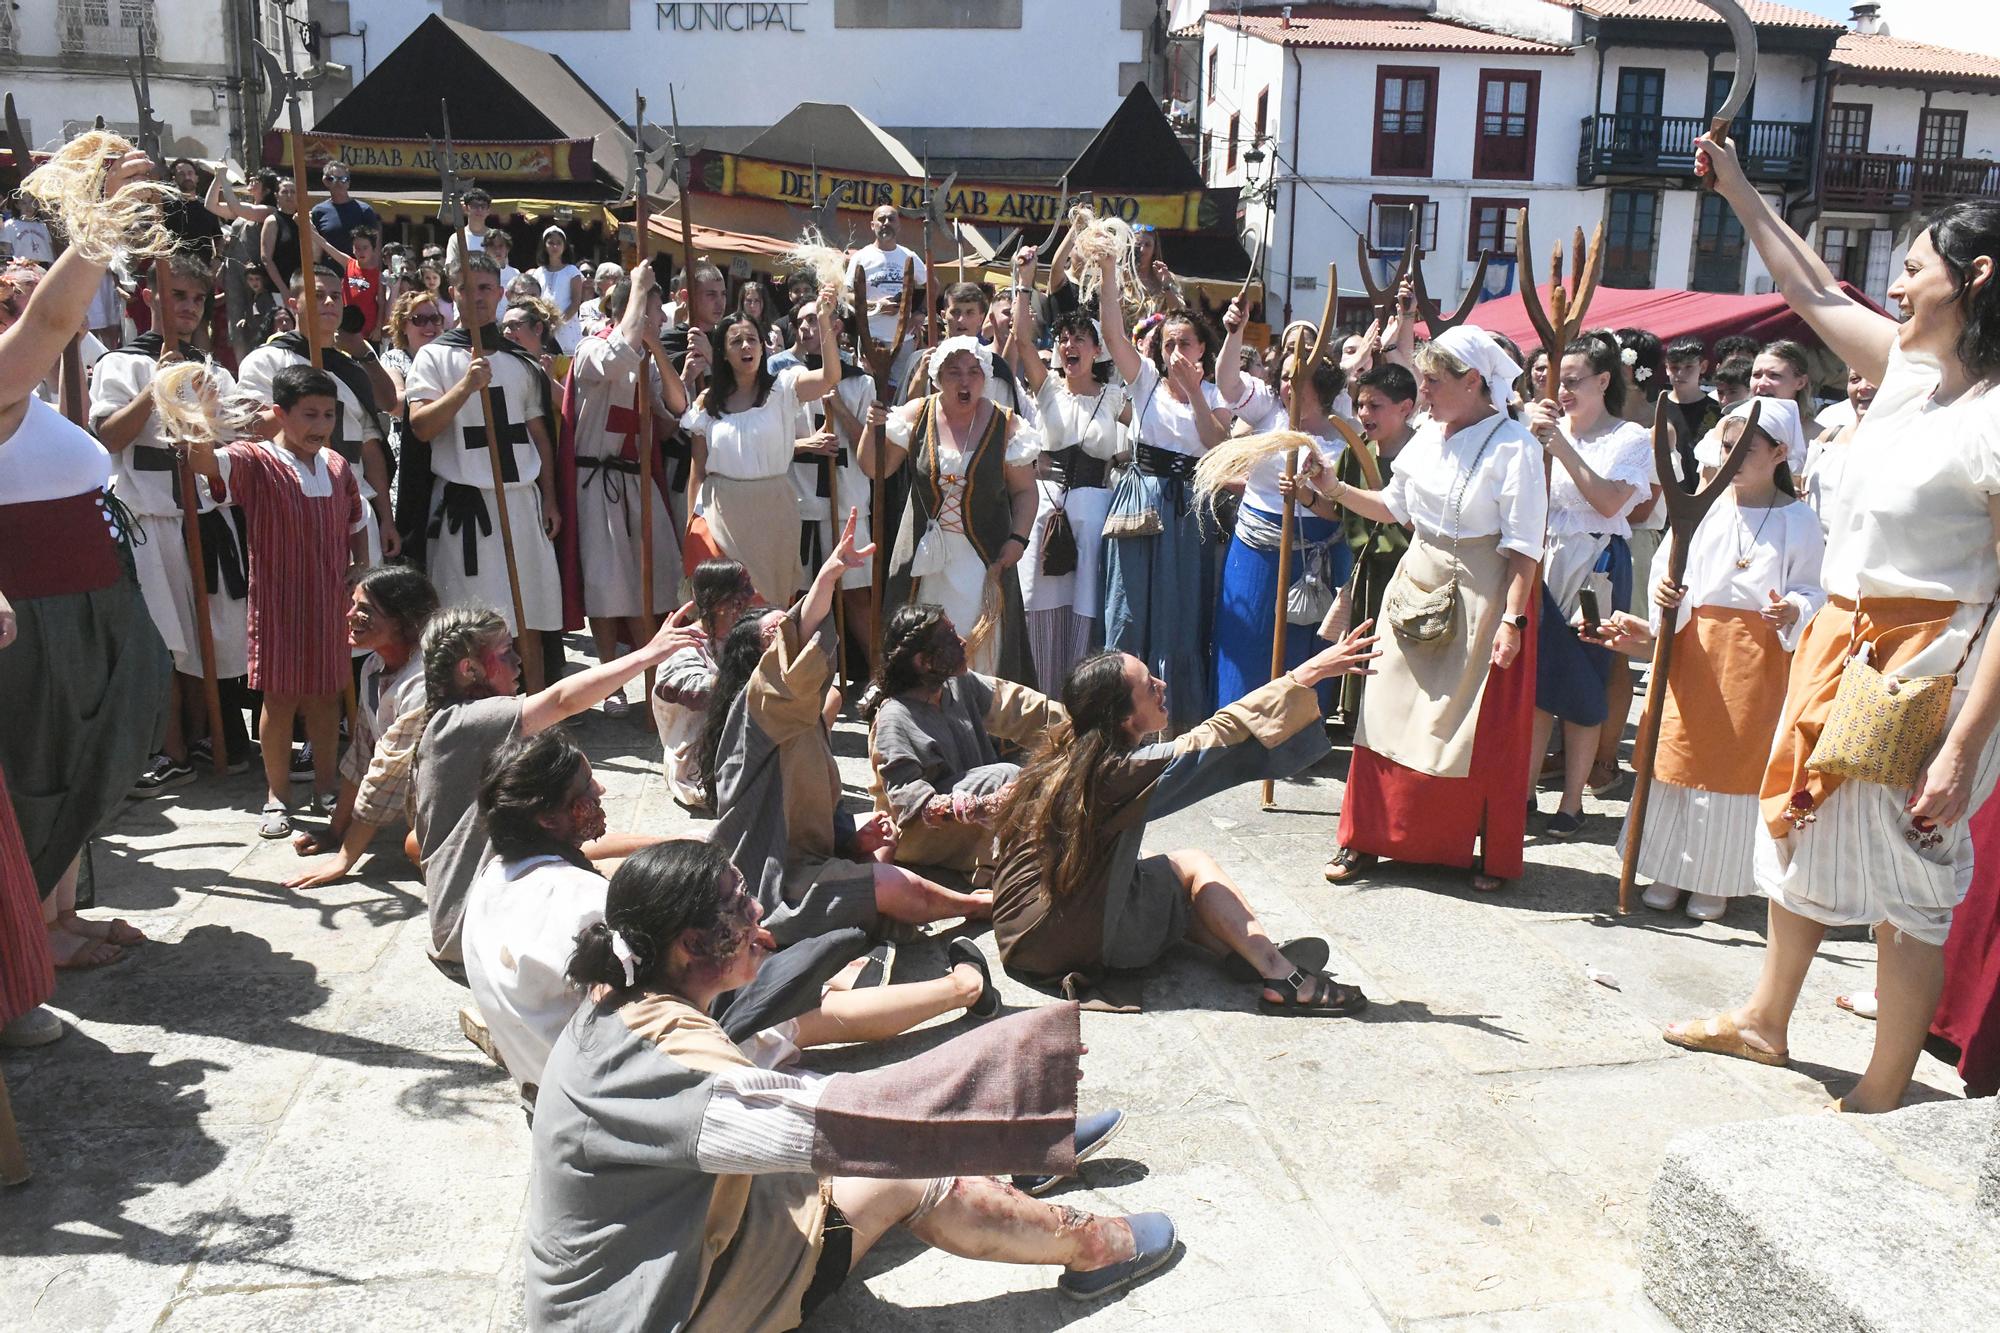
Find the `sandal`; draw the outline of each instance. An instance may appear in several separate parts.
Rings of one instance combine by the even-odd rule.
[[[1325,969],[1330,956],[1330,947],[1325,940],[1314,937],[1302,937],[1280,945],[1278,951],[1295,970],[1310,973]],[[1253,964],[1239,955],[1232,953],[1223,959],[1221,966],[1227,979],[1247,984],[1262,981],[1261,975]]]
[[[262,839],[273,840],[287,837],[293,832],[289,816],[288,807],[282,802],[270,800],[262,808],[261,813],[263,818],[258,827],[258,834]]]
[[[1379,859],[1375,854],[1361,853],[1342,846],[1324,868],[1323,876],[1327,883],[1339,884],[1358,878],[1373,868]]]
[[[983,984],[981,993],[965,1011],[972,1017],[985,1018],[997,1013],[1001,1006],[1001,995],[992,980],[987,961],[981,950],[968,938],[960,936],[952,939],[947,946],[948,961],[953,968],[962,964],[972,966],[980,973]]]
[[[1789,1064],[1788,1053],[1767,1051],[1750,1045],[1741,1034],[1733,1016],[1725,1013],[1680,1025],[1680,1032],[1670,1028],[1663,1032],[1663,1039],[1670,1044],[1689,1050],[1717,1054],[1775,1067],[1783,1067]]]
[[[62,929],[74,935],[111,944],[122,948],[145,943],[148,937],[139,929],[123,918],[113,918],[109,920],[85,918],[73,910],[61,914],[56,924]]]
[[[1345,1017],[1360,1013],[1368,1007],[1368,1000],[1358,987],[1339,984],[1327,972],[1296,970],[1285,978],[1262,978],[1262,988],[1283,993],[1287,998],[1274,1002],[1259,994],[1259,1010],[1267,1015],[1290,1017],[1300,1016]],[[1302,999],[1302,993],[1310,983],[1313,988],[1312,1000]]]

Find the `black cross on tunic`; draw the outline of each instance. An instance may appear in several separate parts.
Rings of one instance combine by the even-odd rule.
[[[514,484],[521,480],[515,452],[515,445],[532,445],[532,438],[527,421],[514,422],[509,418],[504,387],[494,383],[489,390],[492,398],[494,418],[494,435],[501,448],[502,484]],[[483,451],[488,447],[483,419],[461,429],[463,446],[469,451]]]

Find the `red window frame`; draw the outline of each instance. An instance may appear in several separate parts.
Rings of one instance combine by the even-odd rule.
[[[1254,123],[1255,142],[1261,141],[1266,133],[1270,89],[1267,84],[1259,93],[1256,102],[1256,111]]]
[[[1837,155],[1856,155],[1866,153],[1872,129],[1872,105],[1865,103],[1836,103],[1829,104],[1826,126],[1826,150]]]
[[[1225,171],[1235,171],[1238,165],[1241,112],[1232,112],[1229,119],[1226,143],[1226,158]]]
[[[1418,249],[1426,254],[1435,253],[1436,247],[1438,210],[1436,204],[1428,195],[1376,194],[1370,198],[1368,225],[1368,244],[1372,255],[1401,255],[1404,245],[1386,246],[1380,242],[1381,215],[1384,209],[1417,206]]]
[[[1215,100],[1219,66],[1219,46],[1209,48],[1207,62],[1207,78],[1206,99],[1211,102]]]
[[[1437,97],[1440,73],[1437,67],[1382,65],[1377,67],[1377,82],[1373,106],[1371,174],[1378,176],[1425,177],[1432,175],[1437,124]],[[1404,128],[1392,133],[1384,129],[1384,122],[1393,114],[1400,124],[1409,115],[1407,89],[1413,82],[1425,87],[1421,129],[1414,134]],[[1390,81],[1398,81],[1398,105],[1393,111],[1385,105]],[[1421,161],[1411,149],[1411,139],[1421,142]]]
[[[1475,148],[1473,174],[1476,178],[1511,180],[1532,180],[1535,166],[1541,72],[1537,70],[1481,69],[1479,77],[1474,130]],[[1503,127],[1518,116],[1523,122],[1520,165],[1516,166],[1494,160],[1506,154],[1505,144],[1514,136],[1488,133],[1488,107],[1489,88],[1506,88],[1515,84],[1526,84],[1526,106],[1521,113],[1511,112],[1504,101],[1498,114]]]
[[[1481,245],[1482,215],[1491,210],[1499,210],[1500,217],[1496,239],[1496,244],[1492,247],[1497,258],[1511,258],[1516,256],[1518,237],[1510,238],[1519,210],[1529,205],[1529,199],[1509,197],[1472,197],[1468,202],[1467,258],[1468,262],[1476,262],[1487,247]]]

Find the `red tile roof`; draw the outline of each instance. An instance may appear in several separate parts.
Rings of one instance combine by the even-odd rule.
[[[1573,6],[1600,17],[1653,21],[1724,22],[1720,15],[1699,0],[1572,0]],[[1764,0],[1742,0],[1743,6],[1756,26],[1831,31],[1845,30],[1845,23],[1793,7]]]
[[[1402,9],[1296,4],[1288,27],[1280,13],[1232,13],[1207,11],[1204,21],[1284,46],[1336,49],[1389,50],[1458,53],[1568,56],[1570,48],[1480,29]]]
[[[1838,72],[1893,80],[1897,76],[1926,80],[1943,79],[1965,83],[2000,84],[2000,57],[1932,45],[1886,35],[1865,35],[1849,32],[1836,43],[1830,62]]]

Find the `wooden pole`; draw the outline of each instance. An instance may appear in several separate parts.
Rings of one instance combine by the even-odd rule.
[[[650,358],[642,346],[635,391],[638,426],[640,517],[642,557],[642,618],[649,640],[653,626],[655,583],[655,540],[652,509],[655,445],[651,395],[649,390]],[[650,251],[647,206],[647,183],[643,137],[646,98],[635,92],[636,114],[634,124],[635,198],[634,229],[637,266],[647,265]],[[645,645],[633,644],[635,650]]]
[[[1629,915],[1656,763],[1656,749],[1663,719],[1679,615],[1678,610],[1661,612],[1661,632],[1656,637],[1641,722],[1634,749],[1634,790],[1628,809],[1625,846],[1621,862],[1618,902],[1619,915]],[[1667,417],[1665,393],[1655,401],[1653,437],[1656,464],[1666,482],[1662,494],[1668,510],[1670,539],[1667,580],[1681,587],[1695,530],[1743,464],[1761,409],[1753,404],[1743,431],[1713,478],[1697,492],[1689,494],[1673,483],[1674,430]]]
[[[0,1072],[0,1186],[15,1186],[27,1182],[33,1174],[20,1139],[5,1081],[4,1072]]]

